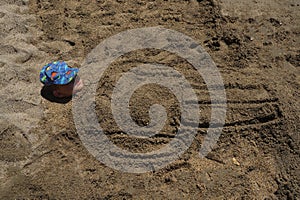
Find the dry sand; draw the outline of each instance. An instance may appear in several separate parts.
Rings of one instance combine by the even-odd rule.
[[[235,0],[145,1],[105,0],[78,1],[40,0],[2,0],[0,4],[0,144],[0,199],[300,199],[299,148],[299,109],[300,11],[300,0],[251,0],[247,1]],[[102,41],[108,37],[128,29],[158,25],[184,33],[194,39],[205,48],[217,65],[224,79],[228,102],[227,117],[223,132],[214,150],[204,159],[198,158],[198,151],[208,126],[211,108],[207,102],[209,97],[201,77],[195,75],[194,69],[184,60],[175,55],[157,50],[143,50],[132,52],[115,61],[105,73],[99,84],[97,99],[97,110],[101,123],[107,134],[115,144],[122,148],[137,152],[144,152],[159,148],[171,140],[178,125],[174,120],[179,118],[176,99],[170,92],[161,87],[149,85],[140,89],[134,93],[130,104],[133,119],[141,126],[149,122],[148,109],[154,102],[165,106],[169,112],[166,125],[158,136],[150,139],[138,139],[121,134],[112,117],[110,106],[110,99],[113,86],[122,73],[142,63],[155,62],[173,67],[186,76],[198,95],[201,117],[198,134],[192,146],[177,161],[158,171],[141,174],[128,174],[111,169],[102,164],[89,154],[82,144],[78,136],[72,119],[71,102],[64,104],[51,103],[40,96],[39,70],[42,65],[55,59],[62,59],[74,66],[79,67],[88,53]]]

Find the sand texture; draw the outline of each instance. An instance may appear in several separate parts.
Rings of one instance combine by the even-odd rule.
[[[299,115],[300,57],[300,0],[203,0],[171,1],[121,0],[1,0],[0,5],[0,181],[0,199],[183,199],[300,199]],[[164,87],[156,85],[145,85],[134,92],[130,101],[130,113],[133,120],[142,127],[149,123],[149,110],[152,104],[162,104],[167,110],[166,124],[157,136],[149,138],[141,138],[131,137],[123,133],[113,118],[110,104],[114,86],[124,73],[141,64],[156,63],[172,67],[185,76],[197,94],[201,115],[196,137],[189,149],[174,162],[160,170],[140,174],[124,173],[105,166],[91,155],[83,145],[77,133],[72,115],[72,101],[62,104],[51,102],[41,97],[41,84],[38,79],[40,68],[45,64],[54,60],[64,60],[73,66],[80,67],[90,51],[107,38],[125,30],[153,26],[159,26],[180,32],[194,39],[210,54],[222,76],[227,97],[227,114],[222,134],[215,148],[203,159],[199,158],[198,153],[209,125],[211,114],[210,97],[203,79],[187,61],[175,54],[157,49],[144,49],[131,52],[117,59],[107,68],[99,82],[96,99],[96,110],[102,128],[114,144],[121,148],[136,152],[148,152],[162,147],[174,138],[180,118],[180,110],[175,96]]]

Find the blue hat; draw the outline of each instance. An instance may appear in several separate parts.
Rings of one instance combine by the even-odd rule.
[[[59,61],[55,61],[55,62],[48,63],[47,65],[43,66],[42,70],[40,72],[40,80],[43,84],[47,85],[51,85],[55,84],[58,85],[62,85],[70,83],[75,77],[77,74],[79,70],[78,68],[71,68],[64,62]]]

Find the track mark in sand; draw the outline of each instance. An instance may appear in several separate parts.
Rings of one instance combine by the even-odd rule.
[[[282,121],[282,112],[280,108],[279,101],[277,97],[270,93],[266,85],[252,84],[248,85],[244,84],[227,84],[225,85],[227,96],[227,114],[226,121],[224,125],[224,129],[229,129],[234,131],[246,128],[252,130],[261,130],[268,125],[275,126]],[[141,152],[153,151],[167,144],[171,140],[175,138],[176,132],[170,131],[172,126],[175,126],[170,123],[165,125],[170,127],[151,138],[144,138],[141,140],[127,135],[122,132],[107,133],[112,141],[121,148],[124,148],[134,152]],[[198,98],[203,98],[198,100],[200,115],[200,121],[198,125],[200,135],[205,134],[209,126],[211,114],[211,103],[209,100],[209,95],[205,86],[195,89],[198,96]],[[222,106],[217,104],[216,103],[215,107]],[[191,124],[191,126],[195,126],[195,124]],[[200,94],[206,94],[204,95],[199,95]]]
[[[230,84],[226,84],[225,86],[227,97],[227,116],[226,121],[224,127],[241,126],[256,126],[262,124],[277,122],[282,116],[282,113],[279,106],[278,98],[269,93],[264,85],[256,85],[254,84],[250,85]],[[208,128],[210,115],[211,103],[209,100],[203,99],[199,99],[198,104],[199,102],[202,117],[201,118],[199,128]],[[198,93],[206,93],[207,97],[209,94],[205,91],[200,90]],[[218,104],[213,106],[218,106]]]

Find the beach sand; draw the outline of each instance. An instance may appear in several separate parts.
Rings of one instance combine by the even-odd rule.
[[[106,0],[76,1],[39,0],[2,0],[0,4],[0,147],[0,199],[300,199],[299,148],[299,108],[300,12],[300,2],[296,0],[279,1],[253,0],[246,1],[234,0],[144,1]],[[39,70],[45,64],[54,60],[64,60],[72,66],[79,67],[90,51],[107,38],[125,30],[152,26],[159,26],[178,31],[194,39],[208,52],[216,64],[223,78],[227,97],[227,115],[222,134],[215,148],[203,159],[199,158],[198,153],[209,124],[211,113],[208,91],[202,78],[195,71],[188,62],[176,55],[160,50],[148,49],[133,51],[114,61],[101,78],[96,98],[96,108],[100,123],[109,138],[119,147],[135,152],[146,152],[158,149],[172,140],[178,127],[179,113],[178,102],[172,93],[165,88],[155,85],[147,85],[137,90],[130,100],[131,118],[141,126],[149,123],[148,110],[152,104],[160,104],[166,107],[168,112],[166,124],[158,136],[146,139],[130,137],[122,132],[113,119],[110,103],[113,88],[123,73],[143,63],[158,63],[174,68],[184,75],[193,87],[198,97],[201,114],[198,132],[190,148],[174,162],[157,171],[140,174],[123,173],[106,166],[93,157],[85,148],[76,131],[72,116],[72,101],[65,104],[52,103],[42,98],[40,94]]]

